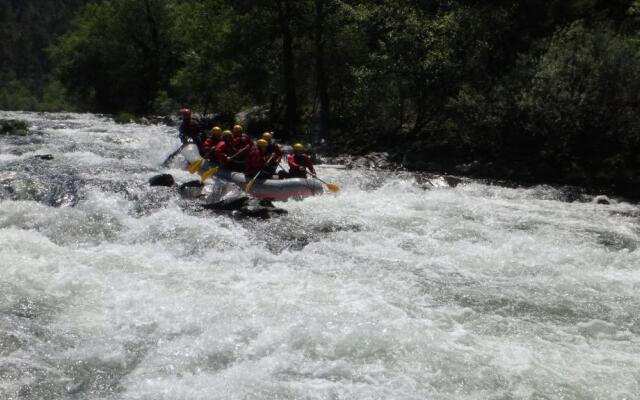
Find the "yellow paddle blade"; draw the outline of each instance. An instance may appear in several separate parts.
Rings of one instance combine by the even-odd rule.
[[[257,174],[256,177],[252,178],[245,187],[244,190],[245,193],[249,193],[249,192],[254,184],[257,177]]]
[[[219,167],[213,167],[215,168],[211,168],[204,172],[201,177],[201,182],[203,182],[214,175],[218,172]]]
[[[335,193],[339,191],[340,190],[339,186],[330,183],[326,183],[326,185],[329,191]]]
[[[196,173],[201,167],[204,161],[204,159],[200,159],[192,163],[188,166],[188,171],[192,174]]]

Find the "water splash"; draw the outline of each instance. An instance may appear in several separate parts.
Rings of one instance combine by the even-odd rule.
[[[451,188],[445,180],[432,181],[406,173],[319,168],[320,176],[343,187],[339,194],[280,204],[290,215],[268,221],[239,221],[209,213],[190,200],[182,200],[175,189],[147,187],[148,177],[168,171],[182,183],[193,177],[179,170],[180,157],[169,171],[158,166],[179,145],[173,127],[117,125],[101,115],[0,113],[0,118],[27,119],[39,133],[33,141],[1,136],[0,140],[0,399],[241,399],[256,398],[361,399],[497,399],[501,398],[634,399],[640,392],[640,209],[635,205],[615,201],[610,205],[575,201],[562,187],[506,188],[466,180]],[[51,153],[51,161],[33,157]]]

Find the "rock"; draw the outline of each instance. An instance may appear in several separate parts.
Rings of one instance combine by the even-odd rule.
[[[175,117],[169,116],[146,116],[139,119],[138,122],[142,124],[149,125],[157,125],[176,126],[178,125],[178,121]]]
[[[150,186],[160,186],[169,187],[174,186],[176,182],[172,175],[168,174],[162,174],[153,177],[149,179],[149,182]]]
[[[164,116],[159,119],[157,123],[160,123],[171,127],[179,125],[178,124],[178,122],[173,118],[169,116]]]
[[[402,165],[411,170],[418,171],[422,171],[429,170],[429,162],[423,158],[425,158],[423,153],[417,150],[409,149],[401,156]]]
[[[272,130],[273,126],[270,115],[269,108],[264,106],[255,106],[241,111],[235,116],[235,120],[240,122],[248,133],[255,135],[261,135],[263,132]],[[279,136],[276,131],[276,138]]]
[[[455,187],[459,185],[459,184],[463,182],[463,179],[458,177],[446,175],[442,177],[450,187]]]
[[[481,167],[480,163],[476,160],[470,163],[455,165],[455,171],[461,174],[468,175],[470,175],[478,173]]]
[[[44,155],[35,155],[34,157],[42,160],[46,160],[49,161],[54,159],[54,156],[50,154],[46,154]]]
[[[278,215],[287,214],[286,210],[275,207],[270,201],[253,198],[244,193],[231,192],[218,201],[206,204],[202,207],[206,209],[215,211],[221,213],[229,213],[236,218],[259,218],[266,219]]]
[[[609,205],[611,204],[611,200],[606,196],[602,195],[595,197],[594,201],[596,204],[605,205]]]
[[[214,185],[202,206],[202,208],[230,215],[236,218],[259,218],[266,219],[274,216],[286,214],[286,210],[275,207],[273,203],[267,200],[262,200],[254,198],[243,192],[235,185],[235,184],[230,183]],[[204,186],[199,180],[194,180],[182,184],[178,187],[178,191],[183,198],[192,200],[202,198]],[[171,174],[162,174],[153,177],[149,180],[150,186],[161,186],[170,187],[175,186],[176,182]]]
[[[229,211],[238,210],[245,206],[249,203],[250,196],[244,193],[231,196],[226,196],[220,200],[212,203],[205,204],[203,208],[215,210]]]
[[[335,157],[321,157],[320,160],[325,163],[344,165],[346,168],[351,169],[387,170],[396,170],[401,169],[399,165],[392,162],[389,153],[383,152],[378,153],[374,152],[363,156],[359,156],[339,155]]]
[[[202,195],[202,191],[204,187],[200,180],[194,180],[181,184],[179,188],[180,195],[184,198],[189,198],[194,199],[198,198]]]

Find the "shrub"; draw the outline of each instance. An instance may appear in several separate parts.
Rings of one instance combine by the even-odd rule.
[[[0,133],[7,135],[28,135],[28,125],[25,121],[15,120],[0,120]]]

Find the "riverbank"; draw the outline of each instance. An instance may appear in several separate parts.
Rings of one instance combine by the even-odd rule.
[[[565,181],[549,176],[536,176],[535,171],[524,167],[518,168],[509,168],[490,161],[486,162],[475,161],[465,163],[426,161],[405,158],[401,153],[390,154],[385,152],[371,152],[364,154],[343,154],[336,156],[330,156],[325,153],[318,154],[318,160],[324,163],[341,165],[348,169],[357,169],[403,171],[415,173],[419,179],[427,179],[440,177],[453,187],[463,181],[477,180],[490,185],[497,185],[510,188],[529,188],[542,185],[555,188],[559,200],[569,202],[590,202],[595,200],[603,204],[608,204],[612,198],[633,203],[640,203],[640,181],[632,188],[623,188],[607,185],[588,184],[584,181]]]

